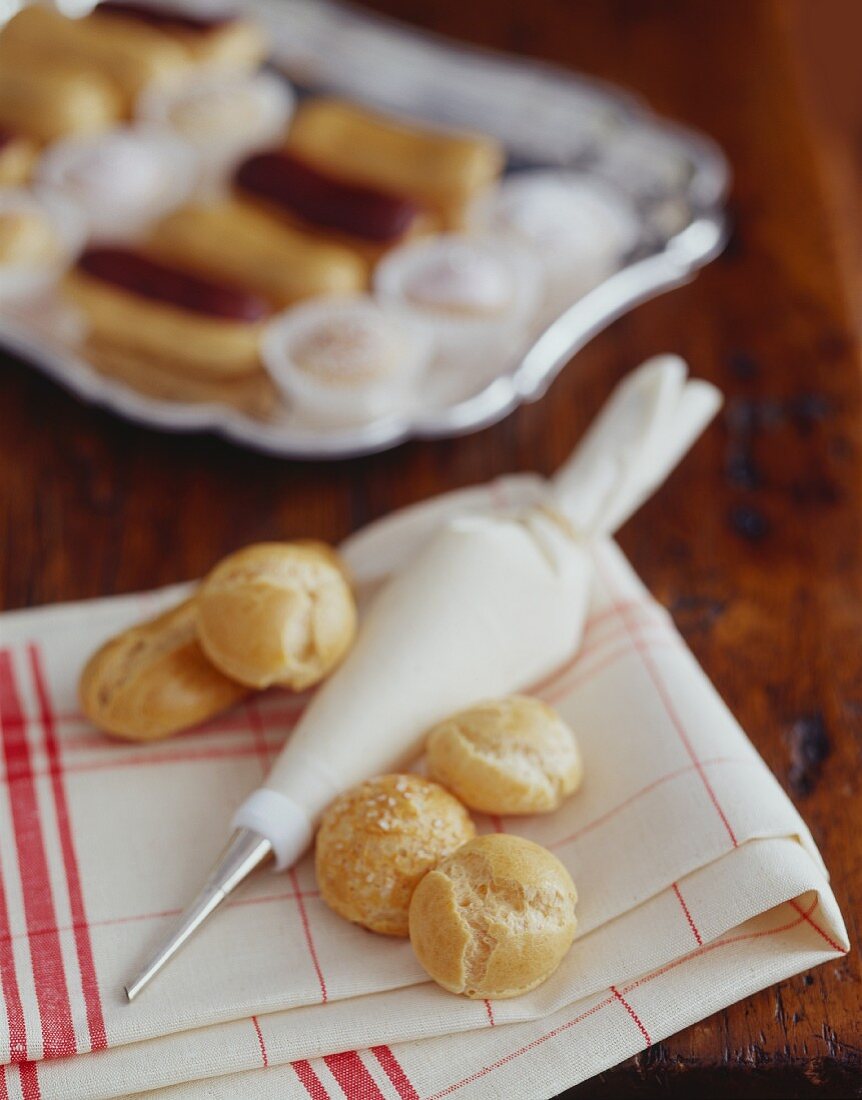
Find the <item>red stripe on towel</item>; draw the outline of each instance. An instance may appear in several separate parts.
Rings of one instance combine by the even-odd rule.
[[[385,1100],[384,1096],[356,1051],[348,1051],[325,1057],[324,1061],[341,1088],[347,1100]]]
[[[33,776],[31,755],[10,650],[0,650],[0,722],[10,802],[29,941],[33,976],[42,1030],[44,1057],[68,1056],[77,1052],[70,1002],[57,926],[39,808]]]
[[[402,1100],[420,1100],[419,1096],[396,1057],[389,1046],[384,1045],[371,1048],[371,1052],[381,1066]]]
[[[81,977],[91,1050],[107,1049],[106,1030],[92,947],[90,928],[85,909],[81,879],[63,779],[63,765],[45,676],[40,653],[36,646],[29,645],[28,655],[39,704],[39,715],[44,733],[46,753],[49,764],[52,790],[66,878],[79,968]]]

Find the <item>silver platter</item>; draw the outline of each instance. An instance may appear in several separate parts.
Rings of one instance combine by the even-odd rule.
[[[464,379],[459,389],[417,391],[409,406],[392,416],[355,426],[324,428],[302,423],[287,410],[264,422],[225,405],[153,399],[101,374],[59,340],[11,318],[0,317],[0,342],[81,397],[134,421],[171,432],[212,431],[244,446],[286,457],[309,459],[344,458],[386,449],[410,438],[443,438],[468,433],[501,420],[522,403],[539,400],[572,356],[608,324],[642,302],[688,281],[723,249],[726,237],[723,203],[729,180],[728,164],[718,147],[705,137],[656,117],[638,99],[600,82],[576,76],[558,68],[453,43],[352,8],[316,0],[245,0],[244,7],[267,28],[273,43],[272,62],[302,89],[334,91],[377,108],[409,114],[421,120],[482,130],[500,138],[508,149],[511,165],[575,168],[630,196],[641,220],[640,239],[624,266],[589,291],[549,325],[522,357],[492,378]]]

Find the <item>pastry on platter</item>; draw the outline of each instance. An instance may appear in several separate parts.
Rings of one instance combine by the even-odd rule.
[[[149,397],[184,404],[211,404],[228,407],[263,423],[277,416],[280,406],[280,395],[266,372],[261,369],[237,377],[213,378],[190,373],[179,356],[176,360],[163,357],[155,359],[152,354],[101,342],[96,338],[89,337],[83,345],[87,363],[107,379],[117,381]]]
[[[305,298],[330,294],[348,294],[362,290],[367,278],[365,264],[353,251],[279,223],[253,206],[236,199],[192,203],[178,210],[157,224],[145,241],[145,249],[155,257],[185,266],[249,288],[265,297],[276,307],[284,307]]]
[[[398,313],[364,296],[327,298],[300,304],[273,319],[266,329],[260,346],[263,362],[274,381],[297,411],[314,420],[342,423],[365,420],[393,412],[406,397],[411,384],[424,369],[430,357],[430,343],[423,334]]]
[[[323,901],[342,917],[380,934],[407,937],[410,899],[417,884],[425,874],[475,835],[474,824],[461,803],[437,784],[413,774],[389,774],[362,783],[339,796],[325,812],[316,839],[316,877]]]
[[[543,291],[542,269],[530,253],[516,242],[484,236],[443,234],[397,248],[384,257],[374,273],[374,290],[378,299],[401,311],[429,334],[438,356],[450,364],[472,366],[495,361],[500,369],[525,344]]]
[[[25,300],[48,288],[59,279],[84,244],[84,224],[77,211],[57,196],[48,193],[12,188],[0,188],[0,304]]]
[[[129,740],[146,741],[162,738],[199,723],[236,703],[247,694],[247,689],[223,675],[206,660],[197,641],[196,628],[197,606],[193,597],[157,617],[132,627],[105,643],[89,660],[79,681],[79,696],[83,713],[102,730]]]
[[[136,0],[103,0],[87,20],[98,32],[123,33],[133,42],[139,36],[147,40],[155,33],[163,35],[182,48],[196,64],[221,70],[253,69],[265,59],[266,41],[261,28],[251,21],[227,11],[140,2]]]
[[[511,998],[526,993],[546,980],[559,966],[573,941],[577,925],[575,914],[577,892],[568,871],[552,853],[525,838],[504,834],[489,834],[468,842],[427,874],[414,891],[409,910],[409,936],[418,960],[432,979],[451,992],[481,999]]]
[[[198,637],[209,660],[224,673],[252,688],[264,688],[277,684],[299,691],[309,688],[329,675],[353,644],[357,625],[356,603],[340,557],[328,545],[313,541],[253,544],[223,559],[204,580],[199,592]]]
[[[429,228],[429,217],[415,200],[365,184],[350,182],[317,167],[287,149],[259,152],[238,165],[234,178],[235,189],[246,199],[263,203],[268,211],[302,228],[329,235],[358,251],[371,263],[388,249]]]
[[[471,223],[474,230],[511,237],[532,250],[545,273],[547,297],[547,311],[552,317],[619,268],[625,256],[637,243],[640,231],[638,218],[632,203],[610,185],[603,185],[580,173],[550,169],[534,169],[515,173],[503,181],[499,189],[477,201],[471,214]]]
[[[288,138],[288,146],[295,153],[321,169],[346,179],[412,198],[436,212],[446,227],[458,227],[467,203],[493,183],[502,169],[504,158],[502,147],[492,138],[477,134],[422,127],[414,123],[377,114],[342,100],[319,98],[306,102],[297,111]]]
[[[263,71],[254,73],[206,73],[174,89],[153,89],[142,96],[137,108],[138,117],[145,121],[170,128],[195,148],[207,184],[217,185],[226,181],[238,163],[252,152],[270,145],[283,135],[294,106],[294,95],[286,80],[273,73]]]
[[[35,141],[28,137],[0,129],[0,187],[15,187],[24,185],[29,181],[38,156],[38,147]]]
[[[212,380],[236,378],[258,371],[260,363],[258,349],[261,326],[269,312],[267,304],[253,293],[158,262],[133,249],[97,247],[87,249],[64,281],[65,292],[85,317],[88,341],[151,358],[158,364]]]
[[[186,50],[163,34],[142,26],[137,33],[130,35],[125,27],[91,16],[73,21],[46,6],[32,5],[24,8],[7,23],[0,34],[0,69],[8,56],[33,68],[37,73],[50,75],[58,70],[72,69],[108,80],[120,96],[124,111],[129,112],[141,90],[155,84],[167,85],[187,77],[191,70],[192,62]]]
[[[121,126],[95,136],[70,138],[56,143],[47,149],[38,165],[37,178],[43,184],[73,202],[86,218],[91,236],[102,241],[133,240],[151,224],[184,201],[196,182],[196,161],[191,148],[171,131],[142,125]]]
[[[6,47],[4,33],[0,34],[0,126],[14,134],[25,136],[41,143],[72,135],[96,134],[115,124],[120,116],[122,108],[120,97],[109,81],[94,72],[63,67],[60,63],[37,65],[27,58]]]
[[[538,699],[521,696],[510,696],[503,699],[489,701],[453,715],[439,724],[429,733],[426,748],[429,774],[474,810],[497,815],[533,814],[554,811],[580,784],[583,772],[582,760],[572,731],[552,708]]]

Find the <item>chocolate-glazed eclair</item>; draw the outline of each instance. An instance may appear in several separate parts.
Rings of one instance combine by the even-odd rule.
[[[428,224],[422,208],[415,200],[363,184],[353,183],[321,170],[288,150],[273,150],[251,156],[238,167],[234,179],[235,188],[245,197],[264,202],[269,209],[311,230],[334,235],[374,260],[383,251],[402,242]]]
[[[123,109],[128,112],[144,87],[170,85],[192,71],[192,61],[187,50],[160,32],[141,25],[132,35],[124,26],[91,16],[81,19],[69,19],[46,7],[28,6],[8,22],[0,36],[0,69],[9,58],[49,74],[57,71],[76,70],[100,76],[109,81],[121,96]]]
[[[334,243],[314,237],[287,224],[283,224],[247,203],[237,200],[190,204],[168,216],[157,225],[145,243],[146,252],[154,256],[250,288],[280,308],[305,298],[321,295],[355,293],[364,288],[367,277],[365,264],[355,252]]]
[[[17,56],[7,43],[8,26],[0,37],[0,127],[40,142],[49,142],[66,136],[95,134],[111,126],[119,119],[122,107],[119,95],[110,83],[96,73],[65,68],[56,64],[37,65],[25,56]]]
[[[425,129],[367,111],[341,100],[323,98],[307,101],[297,112],[287,140],[291,150],[320,169],[353,181],[411,197],[436,211],[450,227],[461,220],[466,205],[474,196],[492,183],[500,173],[504,158],[501,146],[493,139],[482,135]]]
[[[248,69],[256,67],[264,58],[266,50],[266,39],[259,27],[233,13],[210,13],[144,3],[137,0],[103,0],[89,19],[97,26],[123,27],[133,36],[139,30],[160,32],[182,46],[194,60],[207,66]]]
[[[251,292],[156,261],[135,250],[110,246],[86,249],[64,282],[68,295],[82,310],[89,327],[88,338],[93,343],[151,357],[162,366],[211,378],[229,378],[247,374],[259,369],[258,344],[260,327],[271,311],[265,301]]]

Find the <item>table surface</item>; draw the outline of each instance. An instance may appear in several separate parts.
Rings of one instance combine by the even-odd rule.
[[[200,575],[220,556],[249,541],[304,535],[337,541],[366,520],[437,492],[523,469],[550,473],[567,454],[615,381],[651,353],[677,351],[728,395],[725,413],[662,490],[622,532],[621,544],[653,592],[670,609],[694,652],[812,828],[826,860],[855,944],[862,901],[862,835],[859,806],[862,741],[862,477],[859,361],[829,214],[821,189],[816,135],[802,107],[777,9],[769,0],[529,0],[376,0],[374,7],[471,41],[545,58],[603,76],[641,93],[660,111],[701,128],[722,142],[734,167],[733,238],[725,255],[688,286],[639,309],[596,339],[563,374],[543,401],[472,437],[450,442],[411,444],[386,454],[334,465],[290,463],[248,453],[208,437],[172,437],[133,427],[76,401],[29,369],[6,357],[0,380],[0,606],[18,607],[145,588]],[[857,953],[735,1005],[573,1091],[579,1097],[668,1095],[803,1096],[862,1095],[862,990]]]

